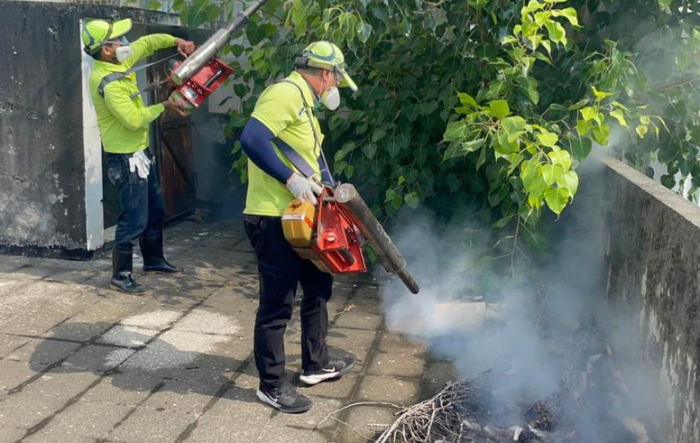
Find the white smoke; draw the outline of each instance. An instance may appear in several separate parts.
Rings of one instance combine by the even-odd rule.
[[[393,236],[421,290],[420,294],[412,295],[397,281],[385,286],[383,293],[388,328],[429,341],[432,356],[452,360],[461,377],[472,376],[489,368],[502,374],[494,400],[504,405],[512,405],[515,401],[534,402],[554,392],[571,364],[572,350],[580,346],[582,323],[592,321],[605,339],[623,367],[611,372],[626,380],[605,380],[627,391],[631,398],[614,406],[621,422],[628,420],[634,427],[640,422],[629,417],[663,415],[652,371],[642,367],[631,350],[640,348],[638,338],[627,327],[633,319],[612,311],[605,298],[605,230],[607,190],[603,186],[603,165],[595,160],[581,172],[581,193],[560,220],[547,220],[545,225],[551,249],[544,255],[528,254],[530,262],[519,254],[512,270],[509,257],[493,260],[484,257],[494,240],[488,228],[469,218],[458,217],[446,226],[438,227],[434,217],[425,212],[401,218],[402,223]],[[580,430],[596,428],[597,414],[578,417]],[[604,392],[591,401],[596,405],[614,401]]]

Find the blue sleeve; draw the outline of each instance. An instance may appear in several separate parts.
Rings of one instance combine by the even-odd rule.
[[[285,184],[294,172],[278,158],[271,141],[275,138],[272,132],[262,123],[254,118],[250,118],[243,131],[240,139],[242,148],[250,160],[259,168],[264,172],[284,184]]]
[[[333,184],[334,182],[331,175],[330,176],[330,172],[326,166],[321,156],[319,156],[318,161],[319,166],[321,173],[321,178],[323,183],[328,183]]]

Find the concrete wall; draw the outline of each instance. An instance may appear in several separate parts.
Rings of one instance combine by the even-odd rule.
[[[118,8],[107,5],[93,5],[0,0],[0,88],[0,253],[35,253],[72,257],[86,256],[103,245],[101,145],[86,80],[92,61],[81,51],[80,32],[81,20],[96,18],[131,18],[136,22],[179,34],[188,31],[172,27],[180,22],[177,16],[131,8]],[[206,136],[194,140],[202,155],[198,158],[197,168],[207,185],[205,194],[215,195],[217,186],[227,184],[228,170],[220,166],[223,160],[220,151],[226,141],[205,132]],[[191,38],[201,44],[211,31],[194,31]],[[208,122],[204,131],[211,131],[206,108],[198,111],[197,118]]]
[[[666,402],[661,409],[669,415],[670,423],[662,432],[667,443],[694,443],[700,441],[698,365],[700,361],[700,245],[700,208],[642,174],[615,160],[606,160],[606,183],[610,202],[607,214],[607,255],[608,269],[607,296],[622,314],[619,318],[634,318],[633,322],[627,325],[631,333],[638,336],[641,346],[640,363],[653,367],[661,388],[661,396]]]

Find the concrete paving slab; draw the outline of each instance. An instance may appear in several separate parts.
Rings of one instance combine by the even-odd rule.
[[[0,359],[17,348],[29,342],[30,338],[20,336],[4,334],[0,334]]]
[[[170,443],[175,441],[188,425],[196,420],[197,416],[193,414],[189,414],[168,410],[157,411],[150,408],[136,408],[136,410],[123,422],[117,427],[110,431],[106,437],[109,439],[114,439],[132,443]]]
[[[233,442],[278,441],[288,443],[325,442],[346,443],[363,442],[380,428],[372,425],[392,423],[394,409],[354,407],[335,416],[353,428],[328,418],[314,434],[312,430],[324,417],[348,404],[368,399],[408,403],[418,398],[419,388],[429,386],[445,370],[441,365],[425,366],[427,355],[422,346],[396,334],[384,332],[381,300],[376,280],[363,276],[337,277],[329,307],[331,326],[328,339],[331,356],[353,355],[359,364],[341,380],[297,389],[315,402],[311,411],[303,415],[284,415],[257,401],[258,376],[252,356],[254,320],[258,305],[257,265],[239,221],[206,225],[190,222],[181,223],[166,231],[166,255],[189,271],[182,277],[135,275],[150,291],[144,296],[127,295],[108,289],[110,252],[90,262],[31,259],[0,260],[0,428],[10,429],[13,443],[31,427],[43,421],[42,427],[24,441],[113,443],[164,442]],[[288,379],[296,384],[301,369],[299,307],[301,290],[286,335]],[[424,367],[436,374],[428,380],[421,378]],[[65,357],[61,365],[51,368],[46,362],[58,363]],[[9,391],[22,383],[22,390]]]
[[[71,432],[67,432],[62,435],[59,434],[39,432],[23,440],[23,443],[55,443],[59,441],[74,443],[94,443],[98,440],[93,439],[95,438],[77,435]]]
[[[357,406],[350,409],[347,418],[343,421],[348,425],[339,425],[336,435],[335,441],[345,443],[366,443],[373,440],[380,433],[394,422],[396,418],[394,415],[397,409],[389,407],[369,406]]]
[[[102,345],[89,345],[68,357],[61,367],[71,371],[87,371],[97,373],[102,373],[115,368],[120,365],[136,352],[132,349]]]
[[[379,351],[386,353],[399,353],[414,356],[419,356],[427,351],[427,344],[416,340],[414,341],[402,334],[385,331],[381,335],[378,345]]]
[[[46,368],[47,365],[39,364],[30,366],[27,362],[19,362],[4,360],[0,360],[0,389],[9,391],[19,385],[35,376],[37,373]]]
[[[64,403],[75,398],[100,380],[100,375],[89,372],[77,371],[79,372],[68,371],[63,367],[57,367],[45,373],[31,383],[27,385],[18,393],[10,397],[11,399],[15,395],[22,399],[59,399]]]
[[[336,323],[336,327],[347,328],[363,329],[365,330],[374,331],[378,330],[383,322],[383,318],[381,315],[364,312],[358,309],[340,315]]]
[[[38,363],[47,365],[56,363],[65,358],[81,346],[79,343],[56,340],[30,339],[26,344],[7,355],[2,359],[6,360],[30,363],[34,365]]]
[[[420,385],[418,381],[402,380],[391,377],[383,376],[370,376],[363,377],[359,388],[358,399],[365,401],[390,402],[402,406],[409,406],[419,401]]]
[[[22,398],[19,394],[15,394],[2,402],[0,402],[0,429],[15,427],[24,429],[28,429],[53,416],[56,410],[60,409],[66,402],[66,399],[48,397],[44,398]]]
[[[106,435],[135,408],[114,404],[100,403],[76,402],[61,412],[44,428],[35,436],[27,441],[40,441],[40,437],[52,442],[73,442],[75,438],[85,438],[100,439]],[[55,440],[50,440],[51,436]]]
[[[13,443],[19,440],[26,434],[27,430],[25,429],[15,427],[11,426],[2,426],[2,432],[0,432],[0,443]]]
[[[196,423],[196,427],[192,430],[185,442],[188,443],[247,443],[256,442],[262,432],[262,427],[268,419],[264,417],[247,415],[244,410],[240,410],[236,413],[228,417],[216,415],[206,414],[199,419]]]
[[[146,399],[146,400],[138,406],[144,408],[149,408],[160,411],[164,409],[198,415],[202,414],[207,405],[222,387],[223,383],[219,382],[212,383],[196,379],[194,380],[166,380],[161,388]]]
[[[396,376],[405,378],[420,379],[424,371],[425,359],[420,356],[411,355],[411,352],[391,352],[385,353],[381,352],[377,352],[374,356],[367,373],[375,375]]]
[[[154,377],[142,372],[121,372],[102,378],[99,384],[88,391],[82,396],[80,401],[91,403],[105,403],[126,406],[136,406],[144,401],[151,395],[152,391],[164,383],[163,379],[158,377]]]

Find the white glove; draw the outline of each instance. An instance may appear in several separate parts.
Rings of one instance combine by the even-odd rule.
[[[131,173],[137,171],[138,175],[141,179],[146,179],[149,174],[151,163],[150,159],[146,156],[143,150],[133,154],[129,159],[130,171]]]
[[[315,205],[318,203],[316,196],[321,194],[322,188],[318,183],[294,173],[287,182],[286,185],[295,198],[302,201],[308,201]]]

